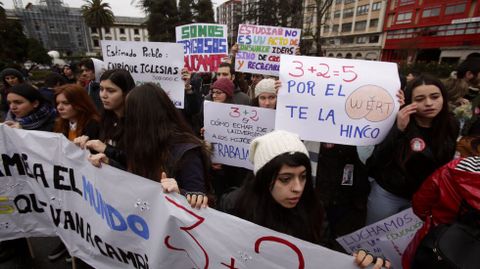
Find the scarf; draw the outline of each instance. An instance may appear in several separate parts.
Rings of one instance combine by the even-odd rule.
[[[55,108],[47,104],[43,104],[37,109],[32,112],[28,115],[24,117],[17,117],[10,111],[7,112],[6,120],[11,120],[20,123],[23,129],[30,130],[35,130],[42,126],[46,122],[56,115],[56,111]]]

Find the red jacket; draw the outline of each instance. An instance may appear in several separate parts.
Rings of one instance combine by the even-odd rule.
[[[404,269],[409,269],[417,248],[419,244],[430,228],[434,225],[445,223],[452,223],[455,219],[462,199],[464,199],[473,207],[480,210],[480,157],[470,157],[468,158],[454,160],[443,166],[434,172],[428,179],[424,181],[418,191],[414,194],[412,203],[415,214],[419,216],[422,220],[426,221],[422,228],[419,229],[407,248],[404,252],[402,259],[402,264]],[[468,163],[471,167],[466,169],[464,163]],[[464,171],[459,169],[470,170],[476,170],[476,172],[470,171]],[[426,218],[432,216],[430,220]]]
[[[414,195],[412,203],[414,212],[423,220],[428,216],[432,215],[433,225],[444,223],[452,223],[457,215],[458,209],[462,199],[465,199],[473,208],[480,209],[480,172],[463,171],[456,168],[460,161],[469,159],[474,163],[480,164],[480,157],[470,157],[472,158],[459,159],[452,161],[434,172],[422,185],[418,191]]]

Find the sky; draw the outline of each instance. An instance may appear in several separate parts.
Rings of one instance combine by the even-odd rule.
[[[109,3],[113,11],[115,16],[143,17],[145,16],[140,8],[136,7],[136,3],[140,2],[137,0],[104,0],[104,2]],[[62,0],[65,4],[71,7],[81,7],[86,2],[83,0]],[[13,0],[0,0],[3,4],[3,7],[7,9],[13,9]],[[219,5],[227,1],[225,0],[212,0],[213,5],[215,9]],[[24,6],[30,2],[34,4],[38,3],[40,0],[22,0]]]

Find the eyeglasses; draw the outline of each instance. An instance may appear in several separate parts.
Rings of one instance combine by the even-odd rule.
[[[213,91],[212,89],[211,94],[213,95],[217,95],[226,94],[222,91]]]

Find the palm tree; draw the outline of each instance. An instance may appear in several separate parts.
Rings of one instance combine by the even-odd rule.
[[[81,7],[83,16],[85,21],[88,26],[93,28],[97,28],[99,32],[99,39],[103,40],[101,28],[103,27],[106,28],[112,26],[115,18],[110,6],[108,3],[103,3],[102,0],[85,0],[86,4]]]

